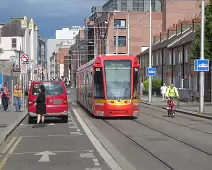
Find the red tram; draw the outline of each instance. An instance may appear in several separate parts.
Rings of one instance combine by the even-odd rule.
[[[76,77],[77,93],[77,98],[78,102],[86,108],[90,112],[95,116],[106,117],[131,117],[138,116],[140,112],[140,94],[139,71],[140,65],[136,56],[114,56],[100,56],[90,61],[84,65],[78,68]]]

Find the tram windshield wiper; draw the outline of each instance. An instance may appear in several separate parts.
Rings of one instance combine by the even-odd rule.
[[[115,95],[108,89],[106,91],[110,93],[114,98],[116,100],[117,99]]]

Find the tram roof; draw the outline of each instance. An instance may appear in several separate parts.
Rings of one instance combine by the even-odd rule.
[[[120,57],[124,56],[129,57],[137,57],[133,55],[123,54],[106,54],[104,55],[99,55],[95,58],[86,63],[78,68],[77,71],[81,70],[94,64],[97,59],[98,58],[102,58],[107,57],[105,58],[112,57]]]

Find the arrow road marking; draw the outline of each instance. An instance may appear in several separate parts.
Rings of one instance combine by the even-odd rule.
[[[34,155],[38,156],[37,155],[41,156],[40,160],[37,162],[50,162],[49,156],[51,155],[55,155],[57,154],[49,151],[43,151],[45,152],[41,152]]]

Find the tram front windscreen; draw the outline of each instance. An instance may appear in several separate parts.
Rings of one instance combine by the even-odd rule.
[[[106,87],[107,95],[108,99],[129,99],[131,98],[132,74],[132,62],[129,60],[108,60],[104,61],[105,72],[106,80]]]

